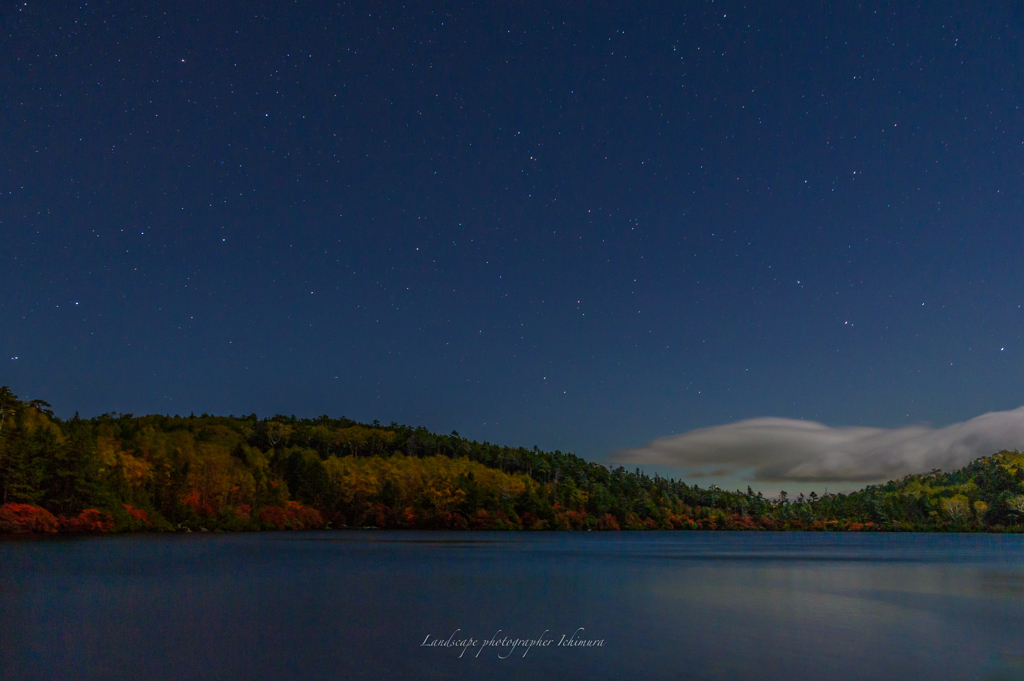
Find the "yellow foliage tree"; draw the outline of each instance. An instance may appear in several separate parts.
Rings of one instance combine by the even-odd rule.
[[[948,518],[955,523],[959,523],[967,520],[970,516],[970,506],[969,501],[966,496],[958,494],[943,501],[943,508]]]

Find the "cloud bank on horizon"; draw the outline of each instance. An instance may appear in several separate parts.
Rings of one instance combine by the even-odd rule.
[[[1006,449],[1021,449],[1024,445],[1024,406],[1010,411],[990,412],[963,422],[936,429],[925,425],[914,425],[896,428],[831,427],[815,422],[783,418],[757,418],[692,431],[651,441],[647,445],[618,452],[613,459],[622,463],[672,466],[687,469],[690,477],[711,477],[734,476],[746,480],[764,482],[879,482],[936,469],[952,471],[978,458]]]

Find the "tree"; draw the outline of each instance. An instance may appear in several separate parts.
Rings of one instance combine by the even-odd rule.
[[[77,413],[67,424],[67,436],[64,442],[58,444],[48,443],[46,448],[51,450],[52,454],[46,458],[44,483],[46,490],[46,505],[49,510],[68,515],[75,514],[88,507],[95,506],[100,501],[102,488],[95,439],[92,435],[89,423],[80,419]],[[39,429],[41,435],[50,431]]]
[[[956,495],[943,501],[943,509],[953,524],[961,524],[970,517],[971,509],[970,505],[966,496],[962,495]]]
[[[9,416],[13,420],[14,411],[18,404],[17,398],[6,385],[0,388],[0,443],[2,441],[4,426]]]
[[[42,413],[31,404],[46,404],[40,401],[27,404],[20,401],[7,389],[3,388],[0,392],[0,404],[4,411],[4,431],[0,431],[0,503],[14,502],[37,503],[44,493],[43,484],[43,467],[47,456],[58,443],[58,428]]]

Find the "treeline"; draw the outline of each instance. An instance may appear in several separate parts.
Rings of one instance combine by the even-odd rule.
[[[932,472],[847,495],[769,500],[758,494],[698,488],[672,479],[604,467],[567,453],[494,445],[402,425],[363,424],[342,418],[176,416],[108,414],[89,419],[58,419],[44,401],[22,402],[6,388],[0,388],[0,532],[85,532],[155,530],[239,530],[365,527],[425,529],[641,530],[656,529],[1019,531],[1024,517],[1024,456],[1010,451],[979,460],[955,473]]]

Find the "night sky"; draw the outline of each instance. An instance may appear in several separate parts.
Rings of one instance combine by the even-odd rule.
[[[23,399],[46,399],[62,417],[110,412],[328,415],[415,425],[503,444],[562,449],[604,463],[649,440],[755,417],[803,419],[833,426],[947,425],[1024,405],[1024,109],[1024,6],[1018,3],[431,3],[29,3],[5,4],[0,79],[0,380]]]

